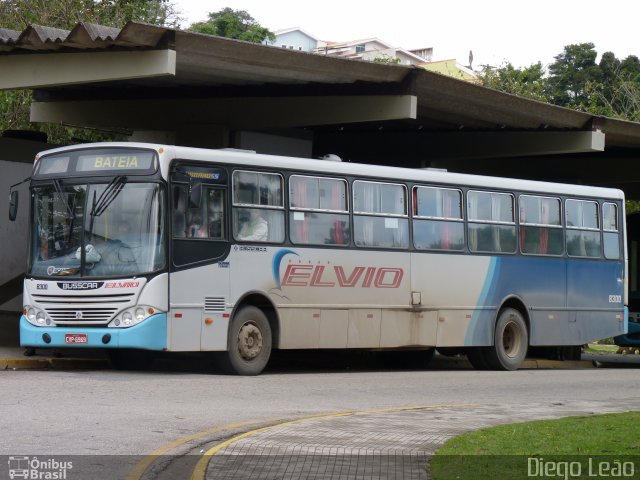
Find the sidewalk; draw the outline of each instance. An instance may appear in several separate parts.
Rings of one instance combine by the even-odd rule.
[[[104,369],[110,366],[107,358],[105,352],[93,350],[88,350],[50,349],[44,350],[38,349],[33,356],[24,356],[26,348],[17,346],[0,346],[0,370],[58,369],[60,370],[83,369]]]
[[[454,405],[440,405],[327,415],[300,421],[291,421],[269,427],[252,430],[216,444],[202,455],[191,477],[195,480],[223,479],[230,480],[250,478],[260,480],[310,478],[366,478],[370,479],[403,478],[427,478],[427,465],[431,456],[448,439],[468,431],[509,423],[599,413],[623,412],[640,408],[640,401],[636,400],[586,401],[525,404],[486,405],[482,404]],[[527,459],[522,457],[522,471],[526,473]]]
[[[17,346],[0,346],[0,370],[57,369],[61,370],[72,369],[102,369],[111,367],[105,351],[98,349],[36,349],[34,356],[24,356],[25,348]],[[526,359],[521,369],[577,369],[612,366],[619,367],[640,365],[640,355],[611,355],[583,354],[581,361],[563,361],[539,359]],[[448,357],[436,354],[429,365],[428,370],[443,370],[472,369],[465,356]],[[322,357],[316,357],[310,364],[311,369],[318,368],[338,368],[335,364],[328,365],[324,362]],[[162,362],[162,366],[171,370],[171,358],[165,358]],[[184,369],[185,357],[176,357],[176,363],[180,363]],[[279,364],[273,367],[278,370],[287,369],[286,365]]]

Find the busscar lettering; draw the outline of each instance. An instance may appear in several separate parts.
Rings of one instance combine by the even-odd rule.
[[[125,156],[96,156],[94,163],[94,167],[97,169],[114,169],[118,168],[123,169],[132,169],[139,168],[138,157],[133,155],[129,155]]]
[[[335,266],[331,270],[322,265],[289,264],[284,272],[281,286],[318,287],[333,287],[338,286],[342,288],[372,288],[399,288],[405,271],[401,268],[377,267],[368,267],[358,266],[346,274],[343,266]]]

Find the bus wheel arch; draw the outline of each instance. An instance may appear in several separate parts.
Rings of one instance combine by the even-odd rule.
[[[234,308],[228,330],[228,348],[220,360],[220,365],[226,373],[244,375],[257,375],[261,373],[269,361],[274,344],[274,339],[277,335],[277,321],[274,321],[275,310],[272,304],[261,295],[246,295]]]
[[[516,297],[510,297],[504,301],[498,310],[493,331],[493,345],[484,352],[485,359],[489,368],[497,370],[515,370],[519,368],[525,359],[529,348],[530,328],[530,323],[526,308],[522,300]]]
[[[272,334],[272,348],[279,348],[280,330],[280,323],[278,314],[275,306],[270,299],[260,292],[249,292],[239,299],[235,305],[231,317],[233,318],[240,309],[246,306],[253,306],[261,310],[267,318]]]

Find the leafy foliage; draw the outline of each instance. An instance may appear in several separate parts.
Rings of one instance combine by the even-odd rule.
[[[373,62],[379,63],[392,64],[400,64],[401,60],[400,58],[387,56],[388,55],[384,55],[382,56],[373,58]]]
[[[546,102],[550,100],[546,87],[545,72],[540,62],[523,69],[515,68],[511,63],[507,63],[504,67],[497,69],[488,69],[481,78],[484,86],[505,92]]]
[[[274,33],[262,26],[247,12],[243,10],[234,10],[231,8],[227,7],[219,11],[210,13],[209,12],[207,21],[199,22],[193,24],[189,27],[189,31],[246,41],[254,43],[263,43],[265,40],[274,41],[275,37]]]
[[[157,25],[176,26],[181,20],[172,1],[168,0],[0,0],[0,27],[21,31],[29,25],[41,25],[68,30],[72,29],[78,22],[87,22],[116,27],[122,27],[128,21],[138,21]],[[31,102],[31,92],[27,90],[15,90],[13,91],[0,91],[0,132],[4,130],[33,129],[46,132],[50,143],[68,144],[78,141],[97,141],[117,139],[113,134],[52,124],[30,124],[29,119],[29,110]]]
[[[479,76],[483,85],[497,90],[595,114],[635,121],[640,121],[640,61],[637,56],[630,56],[622,60],[616,58],[612,52],[605,52],[597,64],[597,53],[593,43],[565,45],[563,52],[556,56],[554,62],[545,70],[540,62],[523,69],[516,68],[509,63],[497,68],[488,68]]]
[[[4,28],[21,30],[32,24],[66,29],[70,29],[80,22],[87,22],[116,27],[122,27],[128,21],[138,21],[158,25],[176,27],[181,20],[173,3],[169,0],[0,0],[0,24]]]

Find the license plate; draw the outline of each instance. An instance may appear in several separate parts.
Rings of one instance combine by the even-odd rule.
[[[65,334],[65,344],[87,344],[88,342],[87,334]]]

